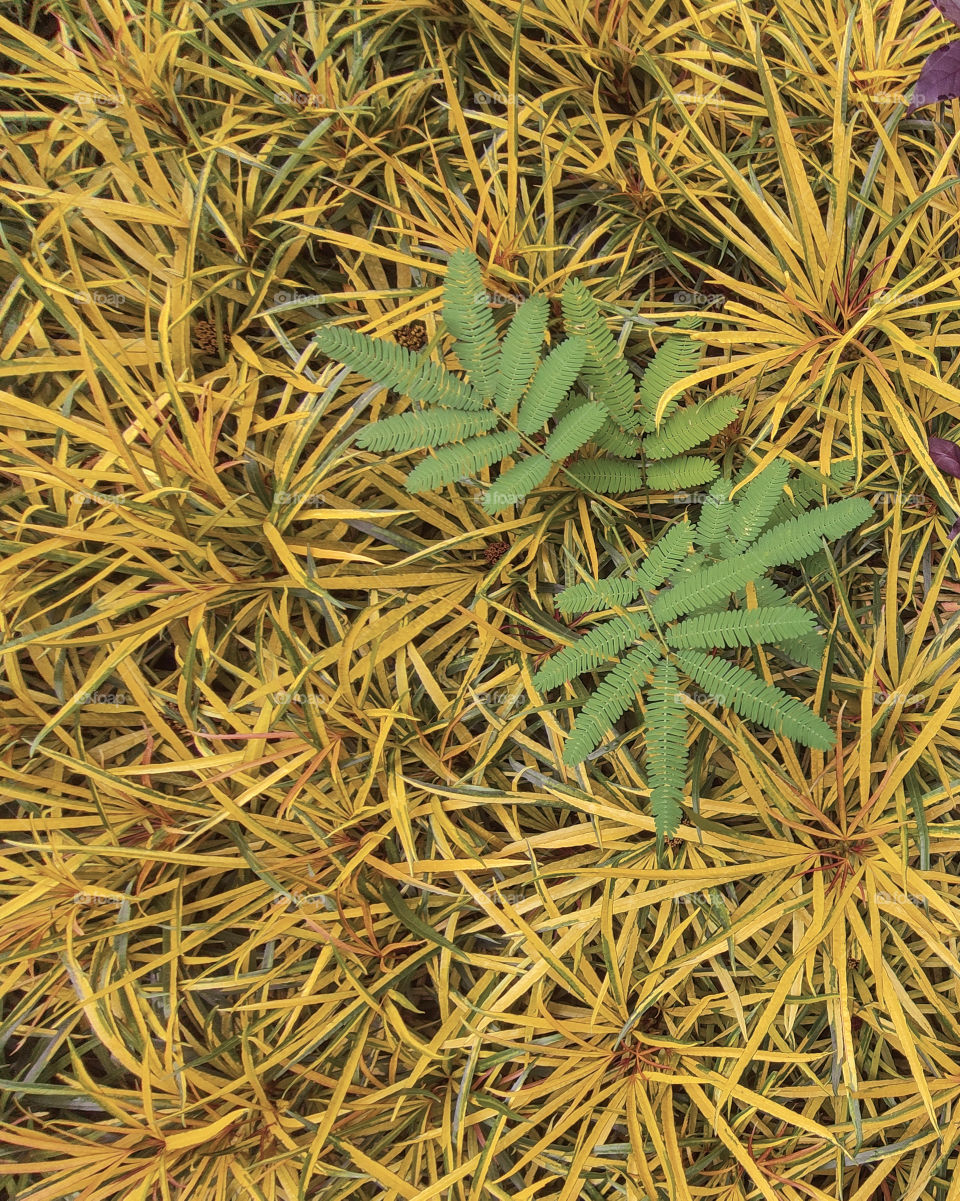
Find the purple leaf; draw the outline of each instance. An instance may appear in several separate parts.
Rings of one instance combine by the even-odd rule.
[[[929,440],[929,453],[934,463],[944,474],[960,478],[960,446],[950,440],[931,436]]]
[[[960,98],[960,41],[954,41],[932,53],[922,67],[907,110],[908,116],[919,108],[947,99]],[[949,0],[949,3],[960,11],[960,0]],[[948,0],[940,0],[941,4]]]
[[[948,536],[951,541],[960,533],[960,518],[957,518],[950,530]]]
[[[943,16],[960,26],[960,0],[931,0],[932,5],[939,10]]]

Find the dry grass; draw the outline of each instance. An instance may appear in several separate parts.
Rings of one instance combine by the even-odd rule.
[[[212,13],[194,0],[22,0],[0,16],[3,56],[2,530],[0,1143],[0,1187],[23,1201],[614,1201],[955,1201],[960,1170],[960,707],[957,556],[947,535],[960,501],[926,454],[926,435],[960,430],[957,106],[902,112],[924,56],[950,33],[926,3],[594,2],[229,4]],[[350,437],[388,398],[316,354],[311,335],[328,319],[446,349],[438,309],[447,254],[476,248],[504,324],[516,298],[584,277],[635,363],[684,312],[705,313],[703,386],[739,389],[748,408],[714,455],[731,468],[783,455],[801,470],[857,461],[849,495],[880,496],[876,520],[791,584],[831,632],[825,669],[788,678],[839,731],[836,753],[806,752],[705,705],[685,825],[658,860],[636,732],[581,769],[559,761],[571,715],[532,690],[531,670],[564,636],[551,589],[647,543],[679,509],[639,497],[599,503],[557,483],[508,516],[491,520],[463,487],[420,498],[402,490],[403,461],[356,450]]]

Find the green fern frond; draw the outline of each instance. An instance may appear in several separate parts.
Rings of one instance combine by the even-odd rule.
[[[680,823],[688,762],[686,742],[686,723],[684,709],[677,696],[678,675],[674,665],[663,660],[654,669],[646,706],[644,738],[651,806],[657,837],[662,840],[673,836]]]
[[[857,463],[855,459],[849,459],[832,464],[827,474],[832,483],[838,486],[849,483],[855,478],[857,471]]]
[[[873,515],[873,508],[868,502],[859,498],[851,498],[828,504],[820,509],[801,514],[766,531],[754,542],[749,553],[760,557],[768,568],[796,562],[814,554],[821,549],[822,538],[836,539],[854,530]]]
[[[584,395],[580,391],[575,391],[567,394],[558,405],[553,415],[553,420],[558,421],[583,404],[585,399]]]
[[[632,575],[601,580],[587,580],[567,588],[557,596],[557,607],[563,613],[578,613],[591,612],[615,606],[623,607],[633,602],[643,590],[652,590],[660,586],[685,558],[689,551],[691,527],[685,521],[672,526],[654,545],[647,556]]]
[[[551,351],[537,369],[519,409],[517,425],[521,433],[530,435],[538,431],[550,419],[576,379],[584,360],[586,345],[582,338],[572,337],[561,343]]]
[[[474,388],[486,399],[492,399],[495,389],[500,352],[493,318],[484,284],[480,262],[469,250],[459,250],[450,257],[444,285],[443,321],[456,340],[456,353]]]
[[[682,455],[646,464],[647,485],[654,492],[672,491],[704,485],[714,480],[719,474],[719,468],[707,459],[695,456]]]
[[[509,412],[519,399],[530,380],[539,360],[540,352],[546,333],[549,305],[545,297],[537,295],[527,299],[518,307],[502,344],[497,379],[494,394],[494,404],[502,412]]]
[[[782,639],[803,637],[815,629],[815,618],[808,612],[795,604],[774,607],[713,612],[691,617],[668,630],[665,636],[668,645],[674,648],[695,648],[718,649],[776,642]]]
[[[331,359],[343,363],[375,384],[386,386],[421,403],[447,406],[462,410],[481,410],[484,403],[482,394],[466,382],[431,360],[420,360],[406,348],[382,339],[374,339],[350,329],[328,326],[318,332],[315,340],[319,349]]]
[[[740,551],[758,536],[767,525],[774,510],[783,493],[790,470],[789,465],[784,459],[774,459],[735,497],[734,510],[730,522],[731,542],[730,551]]]
[[[789,495],[785,495],[780,499],[769,520],[768,527],[780,524],[808,508],[815,501],[822,505],[824,501],[824,485],[821,480],[808,474],[803,474],[799,478],[789,481]],[[833,465],[827,476],[826,491],[837,491],[856,474],[856,463],[852,461],[844,461]]]
[[[704,566],[708,557],[702,549],[697,549],[683,560],[680,565],[673,573],[672,581],[671,582],[675,584],[678,580],[690,577],[703,566]]]
[[[467,412],[444,409],[432,409],[424,411],[409,412],[370,423],[357,433],[357,443],[360,447],[374,451],[386,451],[399,452],[463,440],[470,436],[480,434],[493,428],[497,422],[496,414],[485,412]]]
[[[673,587],[660,593],[652,606],[653,615],[658,622],[669,620],[715,604],[728,598],[732,593],[764,573],[765,565],[762,557],[752,550],[704,568],[675,583]]]
[[[824,501],[823,494],[824,486],[820,480],[804,474],[789,482],[789,488],[790,496],[784,498],[792,507],[791,517],[799,509],[805,509],[815,501],[822,505]],[[839,482],[834,486],[839,488]],[[832,486],[827,484],[828,489]]]
[[[778,644],[778,651],[784,656],[812,669],[819,669],[822,662],[826,644],[825,636],[820,632],[816,630],[799,638],[785,639]]]
[[[550,459],[539,453],[526,456],[520,459],[511,467],[500,475],[496,482],[492,485],[483,501],[483,510],[493,513],[520,502],[547,477],[553,465]]]
[[[669,578],[685,559],[690,549],[692,530],[688,522],[683,521],[675,524],[656,542],[649,553],[636,572],[635,578],[641,589],[648,591],[658,588]]]
[[[597,402],[586,402],[563,418],[547,439],[543,448],[543,453],[554,462],[559,462],[572,454],[590,440],[605,418],[605,411],[602,405]]]
[[[563,614],[578,614],[599,611],[616,606],[623,607],[632,603],[641,592],[641,584],[637,579],[629,577],[612,577],[601,580],[585,580],[562,591],[556,598],[557,607]]]
[[[648,432],[656,432],[656,409],[664,393],[671,387],[695,372],[702,356],[703,348],[698,341],[682,336],[670,336],[659,348],[641,376],[639,388],[640,424]],[[697,330],[703,325],[702,319],[698,317],[681,318],[676,325],[677,330]],[[678,404],[675,398],[667,407],[663,416],[664,420],[673,414]]]
[[[572,644],[555,653],[538,671],[533,678],[534,686],[542,692],[564,683],[616,657],[642,634],[650,629],[651,622],[645,613],[632,613],[624,616],[610,619],[594,627]]]
[[[566,332],[581,335],[586,339],[587,349],[581,377],[617,424],[627,431],[636,427],[638,416],[635,410],[635,382],[632,374],[607,326],[600,315],[595,299],[582,282],[570,279],[565,285],[560,299]]]
[[[610,671],[580,711],[563,752],[563,762],[571,767],[581,762],[598,747],[611,727],[634,702],[636,694],[643,686],[652,666],[663,656],[659,644],[652,640],[634,649],[617,667]]]
[[[579,460],[565,469],[566,477],[582,488],[603,495],[611,495],[640,490],[645,486],[645,477],[643,469],[639,463],[610,457]]]
[[[643,452],[649,460],[658,460],[683,453],[704,443],[731,424],[744,405],[739,398],[731,394],[723,394],[703,403],[691,405],[677,411],[662,424],[658,433],[647,436],[643,442]]]
[[[634,458],[639,452],[639,444],[637,435],[623,431],[611,418],[607,417],[592,439],[597,447],[605,451],[610,455],[625,458]]]
[[[735,663],[694,650],[678,650],[676,655],[680,668],[723,705],[731,707],[744,719],[759,723],[773,732],[815,749],[828,750],[835,744],[835,735],[829,725],[797,700],[773,685],[766,684]]]
[[[759,607],[767,607],[789,605],[794,603],[783,589],[771,580],[765,577],[760,577],[752,581],[756,594]],[[747,598],[746,589],[741,589],[735,594],[740,605],[745,608],[747,604]]]
[[[708,552],[718,544],[727,532],[733,511],[733,505],[729,498],[731,486],[729,481],[721,477],[716,480],[702,503],[700,513],[696,524],[694,537],[697,544]]]
[[[794,638],[785,638],[778,641],[777,650],[787,657],[811,668],[818,668],[822,660],[826,642],[824,634],[814,628],[810,633]],[[768,578],[763,577],[753,581],[759,607],[786,606],[793,604],[788,595],[776,584]],[[742,589],[736,594],[741,607],[747,607],[746,589]]]
[[[521,444],[520,435],[508,431],[493,433],[470,439],[466,442],[436,449],[412,470],[406,480],[406,490],[412,493],[429,491],[471,475],[515,452]]]

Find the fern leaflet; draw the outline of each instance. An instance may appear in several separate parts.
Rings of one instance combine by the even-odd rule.
[[[317,333],[315,341],[320,350],[333,360],[341,362],[376,384],[386,386],[421,403],[443,405],[462,410],[478,410],[483,408],[483,395],[466,382],[431,360],[419,360],[406,348],[382,339],[374,339],[350,329],[328,326]]]
[[[494,404],[502,412],[509,412],[523,393],[538,362],[541,348],[545,336],[549,307],[547,300],[538,294],[527,299],[518,307],[502,344],[498,373],[494,395]]]
[[[789,483],[789,496],[783,496],[779,501],[770,518],[767,528],[784,522],[807,508],[815,501],[825,504],[823,494],[825,486],[828,491],[836,491],[856,473],[856,464],[852,461],[844,461],[833,465],[827,476],[828,483],[824,485],[821,480],[805,474]]]
[[[599,581],[587,580],[564,590],[557,596],[557,606],[561,612],[570,613],[592,612],[613,606],[624,606],[633,602],[643,590],[656,589],[674,571],[688,553],[690,541],[690,526],[686,523],[680,523],[671,527],[654,545],[645,559],[632,576],[614,577]]]
[[[595,434],[593,440],[598,447],[606,451],[611,455],[630,459],[639,453],[639,443],[636,435],[623,431],[613,420],[608,417]]]
[[[444,287],[443,319],[446,326],[456,340],[456,352],[461,364],[470,377],[470,382],[485,399],[491,399],[494,395],[500,352],[498,341],[479,262],[470,251],[460,250],[450,256]]]
[[[561,304],[567,333],[583,334],[588,348],[581,376],[612,418],[623,430],[628,431],[636,427],[638,417],[635,411],[635,385],[633,377],[613,337],[600,315],[595,299],[583,283],[577,280],[567,280],[561,296]]]
[[[732,514],[733,506],[729,498],[731,487],[727,480],[720,478],[715,481],[707,495],[703,500],[695,531],[696,544],[709,552],[726,534]]]
[[[670,838],[679,826],[688,763],[686,743],[686,723],[684,711],[677,697],[677,669],[669,662],[663,660],[655,667],[646,707],[645,744],[651,807],[658,839]]]
[[[785,656],[811,668],[817,668],[821,663],[825,646],[825,637],[819,630],[815,629],[809,633],[793,638],[785,638],[778,642],[778,650]],[[764,577],[753,582],[759,607],[785,606],[793,603],[784,591],[772,581]],[[742,606],[746,606],[746,589],[736,595]]]
[[[602,580],[587,580],[567,588],[556,597],[557,608],[564,614],[578,614],[598,611],[615,606],[623,607],[633,602],[641,591],[641,584],[635,578],[625,577],[613,577]]]
[[[801,514],[766,531],[754,543],[749,552],[762,558],[766,568],[795,562],[814,554],[821,549],[821,539],[826,538],[835,539],[855,529],[873,515],[873,508],[868,502],[859,498],[852,498],[828,504],[817,510]]]
[[[703,457],[681,455],[656,462],[648,463],[646,473],[648,487],[654,491],[670,491],[686,488],[696,487],[710,482],[718,476],[718,467]]]
[[[432,456],[424,459],[407,476],[406,487],[409,492],[414,493],[432,490],[442,485],[454,482],[472,474],[512,454],[519,448],[521,441],[520,436],[512,432],[497,432],[470,439],[464,443],[442,447],[433,451]]]
[[[488,412],[467,412],[443,409],[433,409],[424,411],[410,412],[373,422],[362,428],[357,435],[357,444],[363,448],[375,451],[404,451],[456,441],[491,430],[497,421],[496,415]]]
[[[663,422],[658,433],[649,435],[643,441],[643,451],[648,459],[656,460],[683,453],[705,442],[731,424],[742,408],[742,400],[731,394],[723,394],[701,404],[694,404],[679,410]]]
[[[605,415],[602,405],[596,402],[589,402],[582,405],[564,417],[547,439],[543,448],[544,454],[554,462],[559,462],[573,453],[588,441],[603,422]]]
[[[610,619],[594,627],[572,644],[555,653],[539,670],[533,677],[534,686],[545,691],[566,682],[607,661],[615,658],[644,632],[649,631],[651,624],[649,618],[643,613],[631,613],[624,616]]]
[[[537,369],[520,407],[517,425],[522,434],[532,434],[539,430],[554,413],[557,407],[575,381],[583,363],[586,347],[583,339],[574,337],[566,340],[552,350]]]
[[[736,499],[734,511],[731,517],[730,526],[732,537],[731,549],[741,550],[758,536],[768,523],[778,501],[781,497],[789,474],[789,465],[785,460],[775,459],[747,485]]]
[[[639,490],[644,486],[645,478],[643,469],[639,463],[621,459],[607,457],[605,458],[583,459],[565,469],[566,476],[581,488],[603,495],[612,495]]]
[[[668,645],[674,648],[698,648],[717,649],[775,642],[785,638],[797,638],[812,633],[816,623],[811,613],[796,605],[789,604],[780,606],[706,613],[689,618],[668,630],[665,637]]]
[[[702,354],[702,345],[687,336],[671,337],[660,346],[641,376],[639,390],[639,398],[642,427],[649,432],[656,431],[656,409],[664,393],[696,370]],[[702,321],[698,316],[679,319],[676,328],[680,330],[694,330],[702,327]],[[667,407],[663,415],[663,420],[672,415],[678,405],[675,398]]]
[[[663,655],[656,641],[649,641],[634,649],[604,679],[580,711],[563,752],[563,762],[572,767],[581,762],[600,745],[606,733],[634,701],[637,691],[642,687],[651,668]]]
[[[744,718],[761,724],[773,732],[818,750],[828,750],[835,744],[835,734],[828,724],[794,698],[775,686],[767,684],[736,664],[695,650],[678,650],[676,656],[681,669],[724,705],[728,705]]]
[[[691,530],[688,523],[680,522],[670,528],[655,544],[636,572],[635,578],[641,589],[648,591],[659,587],[676,570],[686,557],[689,551],[691,539]]]
[[[652,612],[656,620],[660,622],[690,613],[699,608],[712,605],[726,599],[735,591],[762,574],[764,569],[764,560],[752,550],[715,564],[703,568],[677,583],[670,590],[661,592],[653,603]]]
[[[488,513],[493,513],[521,501],[548,476],[552,466],[551,460],[541,453],[522,457],[510,468],[502,473],[489,490],[483,502],[483,507]]]

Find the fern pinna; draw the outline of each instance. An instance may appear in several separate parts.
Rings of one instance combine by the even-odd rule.
[[[337,327],[327,327],[316,336],[321,351],[380,384],[388,385],[423,407],[368,424],[358,435],[357,442],[364,449],[402,451],[427,448],[430,453],[407,475],[406,486],[410,492],[425,492],[471,476],[485,468],[512,460],[485,497],[484,506],[491,513],[523,499],[550,474],[551,470],[586,444],[601,426],[606,413],[600,403],[580,395],[548,433],[544,432],[579,375],[587,349],[583,337],[567,338],[541,359],[549,312],[548,300],[538,295],[521,303],[502,342],[498,341],[477,258],[463,250],[451,256],[444,291],[443,317],[447,328],[454,336],[456,353],[469,379],[463,380],[430,359],[418,360],[402,347]]]
[[[820,551],[824,540],[848,534],[871,516],[873,508],[863,499],[841,500],[804,513],[802,490],[795,490],[792,502],[782,495],[787,481],[787,466],[775,460],[732,498],[732,482],[716,480],[695,523],[685,520],[671,527],[653,546],[644,561],[621,575],[578,583],[560,592],[556,603],[563,614],[611,613],[576,641],[557,652],[533,675],[534,686],[544,693],[588,672],[604,671],[604,679],[580,709],[562,755],[565,763],[576,766],[594,752],[619,718],[634,705],[637,693],[646,693],[644,738],[651,802],[658,838],[671,838],[679,822],[687,770],[685,694],[677,685],[681,677],[743,718],[808,747],[825,750],[833,746],[834,732],[820,717],[722,652],[769,643],[806,663],[820,662],[825,642],[812,614],[794,602],[764,575],[768,569],[804,560]]]
[[[327,327],[317,334],[317,346],[329,357],[410,398],[417,408],[367,424],[356,437],[363,449],[396,453],[425,449],[428,455],[407,475],[406,486],[411,493],[433,490],[500,464],[501,472],[484,499],[484,508],[493,513],[522,500],[560,465],[568,482],[599,494],[614,494],[644,488],[659,491],[702,485],[717,477],[717,466],[688,452],[730,424],[741,408],[738,398],[726,395],[682,409],[672,400],[656,420],[665,390],[681,382],[696,367],[701,348],[684,334],[661,345],[638,384],[584,284],[568,280],[561,297],[567,337],[541,359],[550,307],[543,296],[533,296],[519,306],[502,343],[498,340],[476,256],[464,250],[452,254],[444,287],[443,318],[468,379],[461,379],[441,365],[388,341],[374,339],[342,327]],[[695,317],[678,323],[681,331],[700,325]]]
[[[702,326],[700,317],[682,318],[676,325],[681,334],[669,337],[658,349],[641,376],[638,388],[614,339],[601,318],[593,296],[580,281],[571,280],[564,288],[561,302],[567,332],[584,337],[587,349],[581,379],[608,414],[592,441],[605,454],[581,459],[566,470],[569,478],[592,491],[611,494],[643,488],[657,492],[700,486],[718,477],[718,467],[707,459],[688,453],[731,425],[742,409],[741,400],[725,393],[702,403],[680,407],[677,399],[670,400],[660,414],[659,407],[666,393],[696,371],[703,348],[686,334]]]

